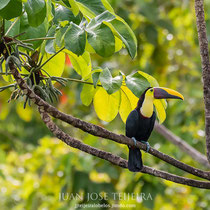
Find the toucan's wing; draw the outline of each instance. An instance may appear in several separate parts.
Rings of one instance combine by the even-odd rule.
[[[156,114],[154,111],[153,114],[151,118],[150,123],[149,129],[147,133],[146,138],[148,140],[151,134],[151,133],[153,130],[156,118]]]
[[[132,137],[136,137],[137,132],[139,124],[139,115],[137,111],[138,110],[133,110],[129,115],[126,121],[126,136],[132,138]]]

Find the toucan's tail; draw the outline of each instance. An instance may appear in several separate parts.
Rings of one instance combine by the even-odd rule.
[[[140,149],[136,148],[129,148],[129,152],[128,165],[128,169],[133,172],[136,172],[141,171],[142,167],[143,167],[142,158],[142,157]]]

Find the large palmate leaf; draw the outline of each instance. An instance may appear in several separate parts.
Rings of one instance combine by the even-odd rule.
[[[111,73],[108,68],[105,68],[100,74],[99,78],[102,85],[105,90],[106,90],[108,94],[111,94],[119,90],[122,84],[123,78],[122,76],[118,76],[114,78],[112,77]]]
[[[106,25],[102,22],[109,22],[116,18],[115,17],[115,16],[110,13],[111,12],[106,11],[101,14],[97,16],[93,19],[90,22],[87,26],[86,28],[88,41],[89,43],[93,48],[96,53],[104,57],[107,57],[112,55],[115,51],[115,38],[113,34],[111,29]]]

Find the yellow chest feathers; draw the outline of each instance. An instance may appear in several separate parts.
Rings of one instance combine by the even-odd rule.
[[[150,91],[147,91],[145,95],[145,99],[144,100],[141,108],[140,109],[141,114],[145,117],[150,118],[152,116],[154,108],[153,105],[154,98],[153,94],[150,93]]]

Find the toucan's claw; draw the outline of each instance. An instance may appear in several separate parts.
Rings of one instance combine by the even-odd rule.
[[[137,142],[135,138],[136,137],[132,137],[133,142],[134,140],[134,142],[135,147]]]
[[[145,144],[146,144],[146,152],[148,152],[150,148],[150,146],[149,142],[145,141],[140,141]]]

